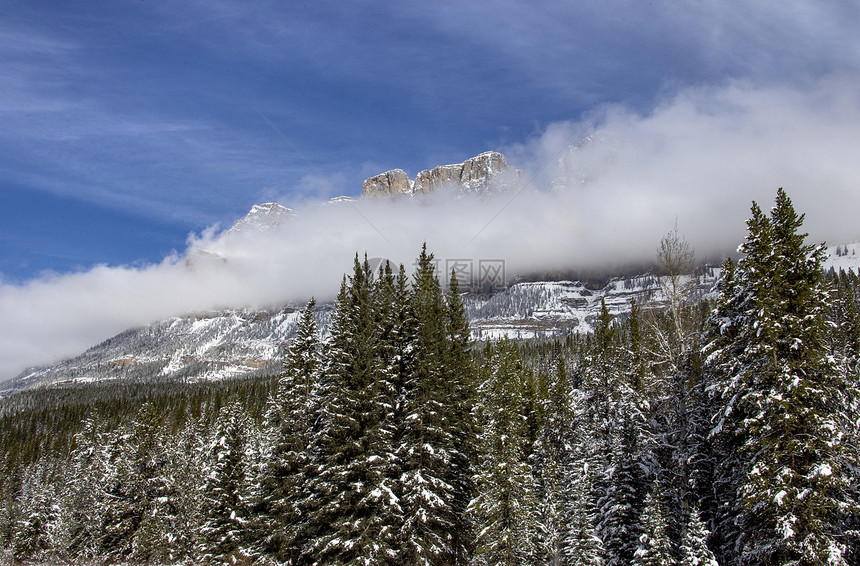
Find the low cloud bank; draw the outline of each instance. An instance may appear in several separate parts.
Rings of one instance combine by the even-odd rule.
[[[700,256],[729,253],[743,238],[751,200],[769,208],[778,186],[786,189],[799,211],[807,214],[806,228],[815,241],[843,242],[860,237],[860,167],[855,154],[860,131],[859,81],[832,77],[807,89],[756,88],[736,83],[717,90],[687,90],[644,115],[616,106],[604,108],[579,122],[554,123],[526,142],[503,149],[512,165],[525,169],[531,182],[519,190],[483,199],[453,199],[441,193],[423,201],[364,201],[304,204],[281,226],[266,230],[210,231],[190,236],[186,252],[144,268],[99,266],[83,273],[49,276],[18,285],[0,284],[0,378],[10,378],[28,366],[49,363],[74,354],[127,328],[185,313],[225,307],[257,307],[333,296],[356,251],[410,266],[424,241],[446,267],[446,260],[504,259],[506,274],[597,267],[652,260],[659,240],[676,222]]]

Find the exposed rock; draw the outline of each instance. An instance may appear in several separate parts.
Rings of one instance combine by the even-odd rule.
[[[406,173],[401,169],[395,169],[370,178],[364,181],[362,195],[371,198],[389,198],[407,195],[411,194],[411,185]]]
[[[453,188],[463,193],[471,192],[480,194],[487,191],[490,183],[500,174],[509,168],[506,158],[503,154],[496,152],[485,152],[460,164],[444,165],[420,172],[415,179],[413,194],[427,194],[445,188]]]
[[[505,190],[518,183],[523,172],[510,168],[504,155],[497,152],[486,152],[458,164],[443,165],[419,172],[414,182],[410,182],[404,171],[398,169],[381,174],[366,180],[363,185],[363,196],[369,198],[389,198],[409,195],[414,196],[426,195],[441,190],[449,190],[458,196],[469,194],[483,195],[500,190]]]

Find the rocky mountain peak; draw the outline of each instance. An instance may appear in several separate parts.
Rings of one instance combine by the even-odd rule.
[[[441,190],[452,190],[456,196],[471,194],[483,195],[505,189],[517,184],[522,175],[521,171],[510,168],[504,155],[498,152],[489,151],[468,159],[461,163],[439,166],[419,172],[414,180],[409,180],[407,174],[402,169],[395,169],[370,178],[364,182],[362,196],[368,198],[396,198],[404,196],[412,197],[429,194]]]
[[[249,229],[263,231],[273,230],[284,224],[287,220],[296,215],[292,210],[277,203],[270,202],[254,205],[246,216],[236,221],[228,232],[239,232]]]

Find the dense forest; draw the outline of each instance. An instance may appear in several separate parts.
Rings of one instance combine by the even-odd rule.
[[[108,383],[23,391],[0,402],[0,562],[142,563],[556,565],[860,565],[860,403],[858,397],[860,350],[860,281],[855,273],[823,273],[823,247],[808,244],[791,201],[781,189],[769,215],[753,203],[741,259],[724,263],[717,298],[703,301],[688,283],[694,264],[692,249],[675,230],[662,239],[658,251],[664,302],[635,304],[628,316],[612,317],[605,306],[592,334],[524,341],[472,342],[457,279],[443,292],[431,254],[422,249],[413,277],[386,264],[376,272],[357,258],[338,295],[328,337],[321,339],[308,303],[280,376],[193,384]]]

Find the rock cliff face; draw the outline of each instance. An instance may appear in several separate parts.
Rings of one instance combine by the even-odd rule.
[[[371,198],[387,198],[410,195],[412,191],[412,185],[408,178],[406,173],[401,169],[395,169],[372,177],[364,181],[362,195]]]
[[[362,196],[368,198],[385,198],[426,195],[441,190],[450,190],[457,196],[468,194],[482,195],[508,188],[517,184],[522,176],[522,172],[510,168],[504,155],[497,152],[485,152],[462,163],[440,166],[419,172],[414,181],[410,181],[403,170],[397,169],[373,177],[364,181]]]

